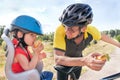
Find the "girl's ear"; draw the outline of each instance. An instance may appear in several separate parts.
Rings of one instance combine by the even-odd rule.
[[[22,38],[23,36],[23,32],[20,31],[19,30],[17,34],[18,38]]]

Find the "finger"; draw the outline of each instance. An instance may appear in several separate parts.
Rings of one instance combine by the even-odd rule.
[[[91,53],[93,54],[90,56],[95,57],[102,55],[99,53]]]
[[[42,51],[44,48],[44,46],[39,47],[41,48]]]
[[[103,68],[101,67],[95,67],[91,69],[98,71],[99,71]]]
[[[105,64],[94,64],[91,66],[96,67],[101,67]]]
[[[102,69],[103,65],[97,64],[93,64],[92,66],[91,64],[91,68],[94,70],[97,70],[98,71]]]
[[[40,44],[39,47],[40,48],[44,49],[44,48],[43,44]]]

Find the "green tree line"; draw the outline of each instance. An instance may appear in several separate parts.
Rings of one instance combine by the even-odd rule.
[[[120,42],[120,30],[118,29],[114,29],[116,30],[110,29],[112,30],[107,31],[109,30],[105,31],[102,31],[102,33],[106,34],[113,38],[114,38],[118,41]]]
[[[113,38],[114,38],[120,42],[120,30],[119,29],[111,30],[113,29],[104,31],[100,32],[108,35]],[[54,32],[49,32],[51,33],[47,33],[41,36],[38,36],[38,40],[39,39],[43,41],[49,41],[53,42]],[[1,36],[2,35],[3,31],[3,30],[5,26],[3,25],[4,26],[0,26],[0,35]],[[0,38],[0,44],[1,46],[3,39],[2,41],[1,37]]]

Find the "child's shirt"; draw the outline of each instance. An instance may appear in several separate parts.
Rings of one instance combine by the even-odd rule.
[[[15,47],[15,52],[14,57],[16,57],[16,55],[20,54],[25,56],[28,60],[29,62],[30,60],[30,59],[32,56],[27,48],[29,47],[26,47],[27,52],[23,50],[20,46],[16,46],[19,44],[18,43],[17,39],[14,38],[12,41]],[[13,63],[12,66],[12,70],[14,73],[18,73],[26,71],[21,67],[22,66],[18,63],[20,62],[15,62],[17,63]]]

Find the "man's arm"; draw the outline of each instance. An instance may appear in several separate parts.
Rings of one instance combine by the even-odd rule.
[[[70,57],[64,56],[64,52],[59,50],[54,50],[55,56],[55,61],[56,65],[72,66],[86,66],[92,69],[97,71],[101,70],[106,61],[104,60],[105,61],[95,59],[95,56],[99,56],[102,54],[97,53],[93,53],[85,57]]]
[[[81,58],[79,57],[80,58],[75,57],[77,58],[73,57],[70,57],[64,56],[65,52],[58,50],[54,50],[55,56],[55,63],[58,65],[71,66],[84,66],[85,64],[85,58]]]
[[[120,48],[120,43],[114,40],[108,36],[104,34],[102,34],[101,39],[102,40],[106,42],[116,46]]]

